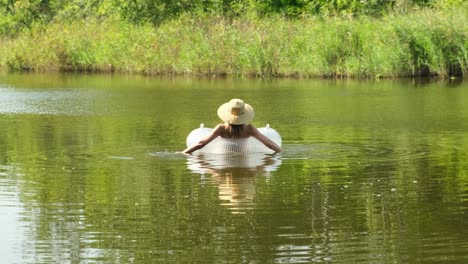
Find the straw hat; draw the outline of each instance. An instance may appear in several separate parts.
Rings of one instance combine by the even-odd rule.
[[[247,124],[253,120],[254,116],[254,109],[248,104],[244,103],[244,101],[240,99],[233,99],[228,102],[224,104],[219,107],[217,112],[219,117],[224,121],[229,123],[235,125]]]

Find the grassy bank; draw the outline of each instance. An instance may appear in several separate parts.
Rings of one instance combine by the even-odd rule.
[[[196,18],[184,16],[156,27],[151,25],[134,25],[123,22],[108,20],[101,21],[97,20],[77,21],[65,24],[57,23],[34,27],[13,38],[0,39],[0,67],[5,70],[48,71],[85,71],[134,73],[251,76],[338,77],[366,77],[433,76],[466,76],[468,59],[468,22],[466,18],[466,9],[448,11],[422,10],[405,15],[389,15],[379,18],[362,17],[353,19],[337,18],[307,18],[288,20],[281,17],[230,20],[219,18]]]

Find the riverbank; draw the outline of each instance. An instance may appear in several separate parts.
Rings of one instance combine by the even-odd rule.
[[[468,22],[465,15],[466,10],[439,11],[428,9],[400,15],[393,14],[378,18],[366,17],[355,18],[315,17],[296,19],[286,19],[279,16],[267,18],[239,18],[231,20],[217,17],[196,18],[189,16],[182,16],[157,27],[152,25],[135,25],[120,21],[95,19],[65,23],[51,23],[46,26],[37,26],[13,38],[0,39],[0,69],[15,71],[75,71],[141,73],[151,75],[212,75],[268,77],[277,76],[307,78],[314,77],[359,78],[388,78],[414,76],[436,76],[447,78],[458,76],[466,76],[468,59]]]

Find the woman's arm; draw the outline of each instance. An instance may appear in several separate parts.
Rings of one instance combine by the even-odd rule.
[[[181,152],[185,154],[190,154],[193,152],[202,148],[213,140],[219,136],[220,125],[219,125],[213,129],[211,133],[206,136],[201,140],[197,143],[189,147],[183,151]]]
[[[274,142],[260,132],[259,133],[258,129],[253,126],[249,126],[251,127],[251,136],[252,136],[261,142],[266,146],[276,152],[282,152],[282,150],[280,146],[279,146]]]

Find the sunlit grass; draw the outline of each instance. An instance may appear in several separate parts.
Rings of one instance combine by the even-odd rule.
[[[0,39],[0,68],[11,70],[48,71],[85,71],[166,74],[253,76],[334,77],[368,77],[373,78],[407,76],[461,76],[466,74],[468,57],[468,23],[462,11],[448,11],[422,10],[405,15],[389,15],[379,19],[367,17],[350,19],[331,17],[288,20],[281,17],[261,18],[243,18],[232,20],[221,18],[196,18],[184,16],[157,27],[149,25],[134,25],[118,21],[104,20],[77,21],[66,24],[57,23],[52,25],[35,27],[13,39]]]

